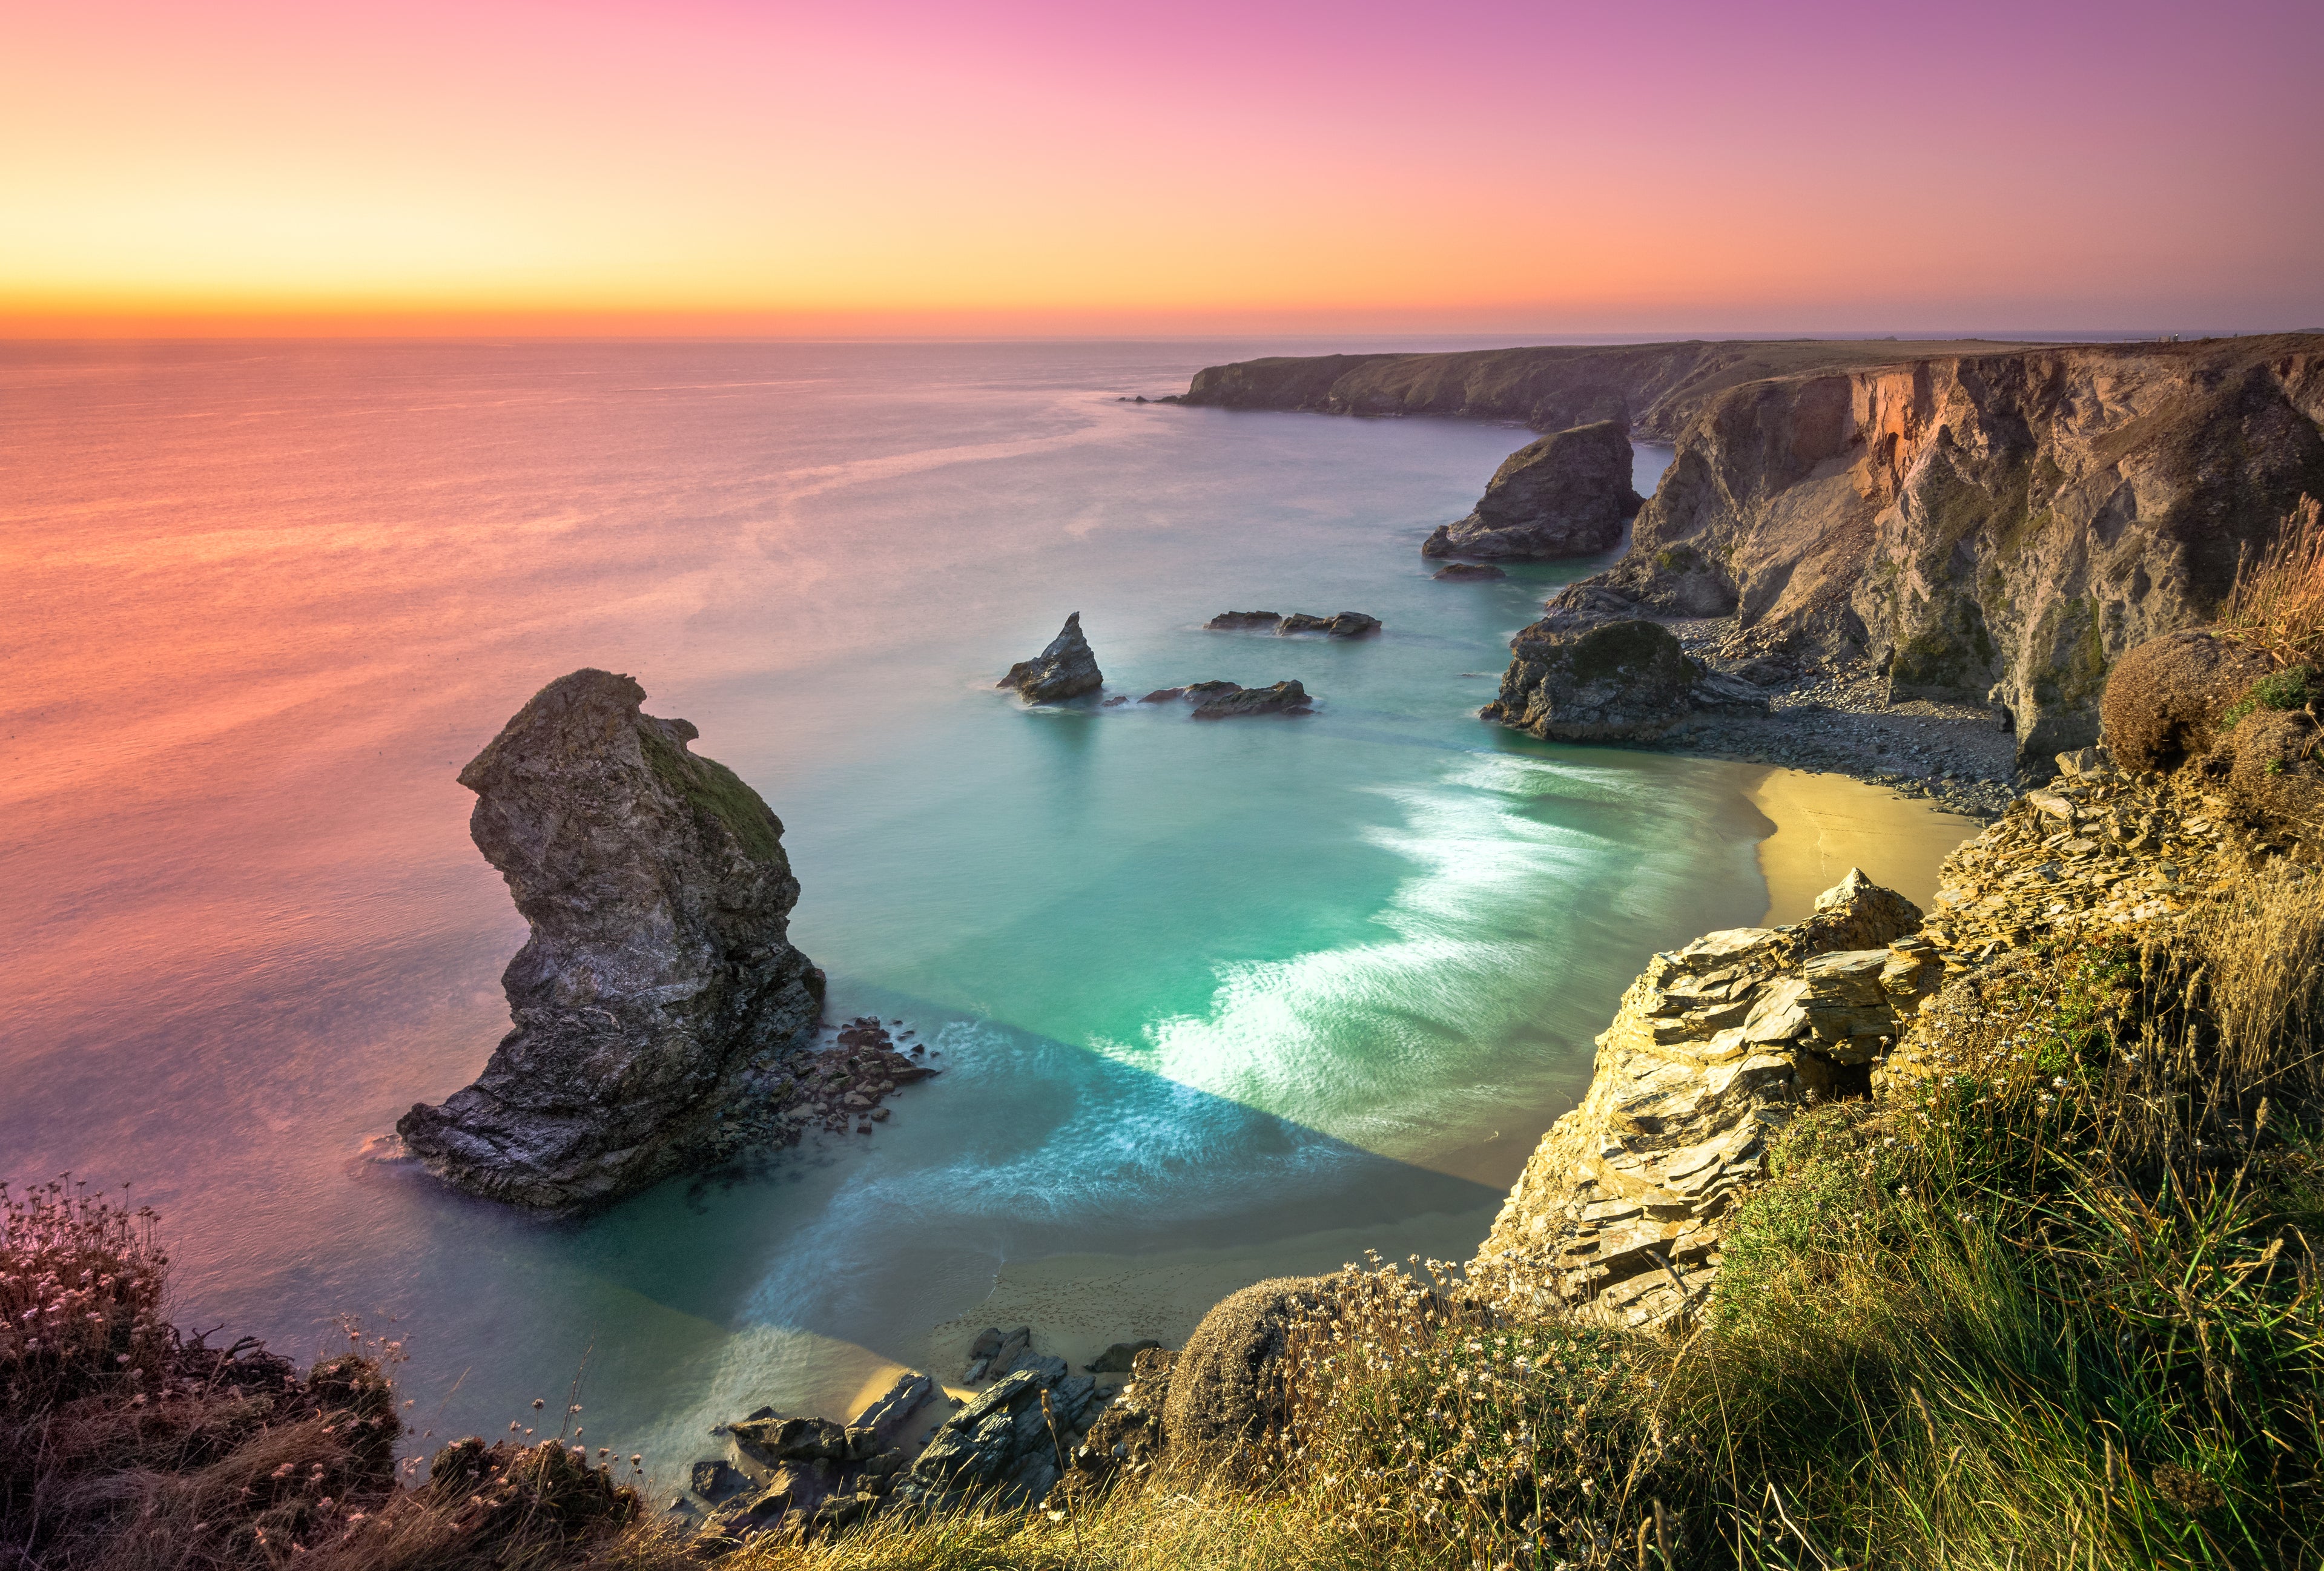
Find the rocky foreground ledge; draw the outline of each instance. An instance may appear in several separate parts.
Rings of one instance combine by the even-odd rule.
[[[1545,1135],[1470,1268],[1470,1281],[1488,1296],[1536,1313],[1552,1309],[1636,1328],[1667,1326],[1702,1308],[1717,1281],[1725,1225],[1765,1176],[1766,1140],[1812,1101],[1874,1094],[1948,1067],[1932,1024],[1971,995],[1987,969],[2046,942],[2098,941],[2178,914],[2207,889],[2282,849],[2249,828],[2242,805],[2194,777],[2122,771],[2093,748],[2058,758],[2059,779],[2016,800],[1997,822],[1946,859],[1931,913],[1850,873],[1801,924],[1717,932],[1652,960],[1599,1040],[1595,1072],[1585,1100]]]

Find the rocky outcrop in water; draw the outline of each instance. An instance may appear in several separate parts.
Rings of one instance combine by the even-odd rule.
[[[1421,547],[1424,556],[1462,556],[1489,560],[1544,560],[1597,555],[1618,546],[1625,526],[1644,501],[1632,487],[1632,452],[1627,426],[1616,419],[1554,433],[1518,450],[1500,464],[1473,511],[1458,522],[1439,527]]]
[[[1059,634],[1036,658],[1017,663],[995,686],[1013,689],[1028,703],[1042,703],[1059,702],[1098,690],[1103,678],[1082,629],[1078,611],[1069,615]]]
[[[1228,611],[1215,616],[1204,624],[1206,630],[1268,631],[1281,635],[1319,633],[1340,638],[1361,638],[1379,631],[1381,620],[1366,613],[1346,611],[1329,617],[1300,612],[1283,614],[1271,611]]]
[[[781,845],[782,825],[761,797],[725,767],[689,752],[694,725],[642,714],[643,690],[630,677],[586,668],[555,681],[532,698],[458,776],[478,797],[470,827],[478,848],[504,877],[532,932],[503,977],[514,1023],[475,1081],[438,1106],[415,1106],[396,1125],[407,1149],[438,1177],[466,1190],[529,1207],[560,1210],[610,1201],[717,1152],[722,1114],[745,1093],[752,1074],[798,1046],[820,1014],[823,976],[788,940],[788,919],[799,892]]]
[[[1246,688],[1232,684],[1198,684],[1213,690],[1201,696],[1193,712],[1194,720],[1209,721],[1270,714],[1309,714],[1312,700],[1300,682],[1291,678],[1263,688]],[[1190,687],[1188,696],[1197,696],[1197,690]]]
[[[1504,568],[1487,564],[1453,562],[1437,570],[1432,576],[1434,580],[1451,582],[1497,580],[1508,577]]]
[[[1574,741],[1638,741],[1654,740],[1691,716],[1710,711],[1748,711],[1765,704],[1750,684],[1710,670],[1687,654],[1670,630],[1653,621],[1636,618],[1611,621],[1548,618],[1522,631],[1511,644],[1514,657],[1497,699],[1480,711],[1481,716],[1545,740]]]

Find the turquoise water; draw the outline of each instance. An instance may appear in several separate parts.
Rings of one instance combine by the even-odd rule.
[[[1197,366],[1277,345],[1153,344],[976,345],[320,345],[17,348],[0,362],[13,462],[0,480],[0,546],[9,567],[1,930],[15,986],[0,1006],[0,1175],[132,1181],[179,1242],[179,1317],[311,1351],[345,1311],[406,1337],[415,1413],[438,1434],[493,1429],[586,1370],[593,1435],[682,1466],[704,1425],[742,1403],[830,1407],[881,1361],[924,1362],[930,1327],[973,1311],[1003,1268],[1055,1255],[1239,1252],[1256,1274],[1329,1265],[1371,1236],[1465,1256],[1540,1133],[1587,1082],[1591,1039],[1652,950],[1761,914],[1757,817],[1729,765],[1532,743],[1473,719],[1545,589],[1597,564],[1519,569],[1503,583],[1434,583],[1416,548],[1529,434],[1492,426],[1233,413],[1114,402],[1179,389]],[[829,1141],[756,1173],[670,1184],[588,1223],[542,1224],[355,1159],[363,1140],[470,1079],[506,1023],[496,977],[524,930],[468,839],[456,770],[540,683],[585,663],[629,672],[776,806],[804,889],[793,936],[832,975],[834,1011],[904,1018],[939,1044],[946,1075],[905,1094],[877,1136]],[[991,684],[1079,610],[1113,695],[1210,678],[1305,683],[1314,715],[1198,726],[1176,705],[1028,709]],[[1202,631],[1217,611],[1252,608],[1379,615],[1383,637],[1347,643]],[[1641,450],[1641,490],[1667,456]]]

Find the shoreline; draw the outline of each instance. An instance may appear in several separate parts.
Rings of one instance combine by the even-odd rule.
[[[1150,1254],[1068,1252],[999,1263],[990,1292],[967,1312],[930,1328],[925,1341],[927,1372],[954,1395],[972,1396],[982,1388],[961,1384],[968,1346],[984,1327],[1030,1326],[1037,1351],[1064,1357],[1075,1372],[1112,1344],[1151,1337],[1178,1348],[1209,1309],[1233,1292],[1271,1276],[1325,1273],[1374,1249],[1390,1260],[1443,1252],[1459,1260],[1472,1254],[1492,1225],[1491,1210],[1470,1216],[1430,1215],[1394,1226],[1323,1229],[1266,1242]],[[1815,896],[1840,882],[1852,866],[1930,911],[1944,857],[1983,829],[1983,821],[1845,774],[1738,761],[1738,792],[1771,827],[1754,849],[1769,898],[1761,926],[1795,922],[1812,913]],[[1478,1237],[1445,1245],[1450,1232],[1473,1226]]]

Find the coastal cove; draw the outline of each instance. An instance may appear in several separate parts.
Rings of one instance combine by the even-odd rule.
[[[180,1317],[312,1352],[344,1311],[407,1339],[422,1429],[487,1432],[581,1377],[592,1434],[681,1470],[710,1424],[761,1403],[843,1416],[896,1364],[952,1377],[977,1326],[1028,1320],[1076,1359],[1125,1336],[1178,1339],[1219,1294],[1262,1276],[1333,1267],[1369,1248],[1466,1257],[1543,1132],[1588,1083],[1591,1041],[1650,952],[1713,928],[1784,919],[1850,860],[1916,899],[1969,824],[1868,786],[1720,760],[1540,743],[1474,719],[1545,593],[1610,559],[1510,566],[1504,581],[1438,583],[1417,548],[1530,433],[1482,421],[1352,419],[1117,403],[1262,345],[259,346],[14,351],[0,373],[23,456],[0,501],[33,614],[9,631],[5,877],[26,896],[0,921],[20,985],[0,1016],[0,1157],[16,1178],[70,1170],[158,1207],[177,1243]],[[357,1155],[407,1107],[466,1083],[507,1024],[496,977],[524,931],[469,839],[457,770],[542,682],[585,664],[628,673],[774,805],[803,888],[793,936],[831,976],[830,1019],[869,1014],[914,1031],[943,1074],[900,1095],[875,1136],[819,1136],[762,1171],[670,1184],[577,1224],[518,1217]],[[1198,726],[1175,708],[1023,705],[991,684],[1078,611],[1113,698],[1208,679],[1304,682],[1316,712]],[[1204,631],[1211,615],[1245,606],[1379,616],[1385,631],[1361,641]],[[1649,493],[1668,450],[1639,448],[1637,489]]]

